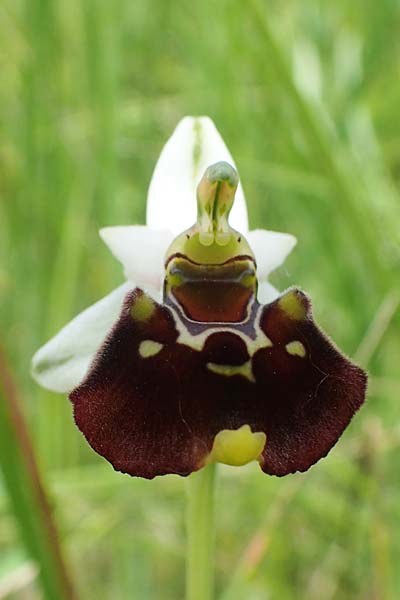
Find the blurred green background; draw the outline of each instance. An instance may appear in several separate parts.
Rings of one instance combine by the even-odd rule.
[[[74,315],[123,281],[121,269],[97,235],[100,226],[144,222],[147,187],[159,152],[182,115],[205,114],[212,116],[237,162],[248,202],[251,226],[291,232],[298,237],[298,247],[273,280],[281,289],[296,283],[312,295],[316,318],[340,347],[370,370],[370,398],[330,455],[307,473],[280,479],[263,476],[255,464],[243,469],[221,468],[217,506],[217,591],[222,600],[359,600],[390,600],[400,597],[400,369],[400,244],[400,7],[399,0],[273,1],[177,3],[170,0],[2,0],[0,11],[0,335],[17,385],[70,570],[81,600],[181,599],[184,593],[184,481],[174,476],[147,482],[119,474],[90,450],[73,424],[69,402],[64,397],[42,391],[28,376],[31,354]],[[5,477],[0,487],[0,597],[18,600],[53,598],[38,575],[31,556],[45,556],[34,548],[42,527],[34,505],[29,510],[29,484],[9,422],[2,418],[0,448]]]

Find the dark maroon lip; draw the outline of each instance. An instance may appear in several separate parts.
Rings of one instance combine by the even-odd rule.
[[[165,263],[165,269],[171,261],[176,258],[181,258],[196,266],[211,268],[216,267],[221,267],[236,261],[243,260],[248,260],[252,262],[256,267],[256,262],[253,256],[244,254],[242,255],[236,255],[221,263],[200,263],[195,261],[191,259],[186,255],[178,252],[171,255]]]
[[[85,379],[71,394],[76,423],[92,447],[118,470],[131,475],[148,478],[171,473],[186,475],[203,467],[207,461],[217,434],[224,429],[236,430],[247,424],[253,432],[265,432],[267,441],[259,460],[261,469],[267,474],[281,476],[298,471],[305,471],[330,451],[364,401],[366,389],[366,374],[337,350],[314,322],[309,297],[294,287],[268,305],[257,305],[246,323],[229,323],[229,329],[212,330],[212,324],[202,323],[192,324],[192,330],[168,304],[157,303],[138,287],[127,294],[120,316],[97,354]],[[209,365],[238,366],[250,361],[251,377],[241,373],[223,374],[211,369]],[[211,330],[200,347],[189,344],[199,325]],[[143,299],[152,309],[148,314],[135,316],[131,308]],[[154,352],[147,355],[142,350],[143,344],[154,345]],[[290,351],[295,343],[302,352]],[[291,302],[284,302],[289,293]]]

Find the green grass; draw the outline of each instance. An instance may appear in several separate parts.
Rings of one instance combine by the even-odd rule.
[[[224,600],[292,600],[396,599],[400,593],[400,475],[400,314],[398,307],[400,284],[400,60],[399,45],[400,9],[397,0],[270,2],[203,2],[75,0],[4,0],[0,9],[0,332],[24,404],[23,408],[52,500],[63,543],[81,599],[124,600],[128,598],[174,600],[183,596],[185,548],[183,480],[173,476],[148,482],[117,474],[88,448],[73,423],[68,400],[41,390],[29,377],[30,357],[37,348],[75,314],[123,281],[121,269],[97,236],[99,226],[144,222],[147,187],[160,149],[179,119],[186,114],[207,114],[214,119],[236,159],[247,198],[251,225],[295,233],[300,243],[291,257],[273,279],[281,289],[296,283],[311,294],[318,322],[349,355],[358,356],[371,373],[369,400],[329,457],[305,474],[279,479],[264,477],[256,468],[222,469],[217,498],[217,591]],[[0,599],[3,582],[33,554],[19,534],[7,478],[0,490]],[[40,578],[8,596],[14,600],[40,598]]]

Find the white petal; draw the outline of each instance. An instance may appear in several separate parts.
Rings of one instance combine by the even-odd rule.
[[[36,352],[32,360],[32,376],[44,387],[57,392],[69,392],[81,382],[86,374],[96,352],[119,315],[125,294],[134,286],[131,282],[126,282],[102,299],[82,312],[69,323],[54,337]]]
[[[173,134],[164,147],[155,168],[148,192],[147,207],[147,226],[156,229],[167,229],[177,235],[196,222],[196,188],[204,172],[209,165],[222,160],[226,161],[235,166],[233,159],[223,140],[211,119],[207,117],[185,117],[178,124]],[[246,233],[248,229],[248,221],[246,205],[240,182],[230,217],[230,225],[241,232]]]
[[[268,275],[283,263],[298,241],[292,234],[263,230],[255,230],[250,232],[246,236],[251,248],[254,252],[257,264],[257,274],[259,281],[267,279]]]
[[[259,282],[257,296],[258,301],[262,304],[267,304],[274,301],[280,296],[280,292],[276,288],[266,281],[261,281],[263,282]]]
[[[101,237],[114,255],[123,264],[125,276],[128,280],[135,281],[139,287],[149,285],[155,288],[161,288],[164,276],[164,260],[166,251],[173,238],[173,234],[165,230],[153,230],[145,226],[118,226],[102,228],[99,233]]]

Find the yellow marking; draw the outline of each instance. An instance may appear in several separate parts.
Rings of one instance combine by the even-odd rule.
[[[285,348],[286,350],[289,354],[294,356],[305,357],[306,353],[306,351],[304,345],[299,341],[296,340],[286,344]]]
[[[163,344],[150,340],[145,340],[140,343],[139,348],[139,353],[142,358],[148,358],[154,356],[160,352],[163,348]]]
[[[229,377],[236,375],[241,375],[246,378],[250,381],[255,382],[255,379],[252,370],[251,359],[241,365],[224,365],[213,363],[207,363],[207,368],[214,373]]]
[[[195,350],[199,351],[203,350],[205,344],[209,336],[214,333],[225,332],[232,332],[243,340],[246,345],[249,356],[252,357],[257,350],[271,347],[273,345],[271,341],[261,329],[259,324],[260,316],[263,306],[260,306],[259,312],[254,320],[254,325],[256,333],[256,338],[252,339],[244,333],[234,327],[229,327],[229,323],[223,326],[211,326],[202,332],[196,335],[190,334],[181,320],[179,315],[175,309],[170,306],[171,311],[173,312],[175,317],[174,321],[179,334],[177,343],[186,345]],[[251,312],[249,307],[247,320]]]
[[[178,272],[172,273],[168,270],[165,277],[168,285],[168,290],[169,290],[173,287],[179,287],[184,281],[182,274],[182,273]]]
[[[155,310],[155,303],[153,299],[146,295],[139,295],[135,300],[130,309],[131,316],[133,320],[143,322],[149,320],[153,314]]]
[[[253,273],[248,273],[243,276],[241,280],[241,285],[248,288],[255,288],[256,284],[256,277],[255,272],[251,272]]]
[[[207,460],[207,463],[218,462],[234,466],[241,466],[255,460],[259,459],[266,443],[266,434],[263,432],[252,432],[250,426],[246,424],[236,430],[222,430],[215,436],[212,450]]]
[[[298,296],[297,292],[294,290],[289,292],[280,298],[278,302],[280,307],[291,319],[298,320],[302,320],[306,317],[307,311],[303,298]]]

